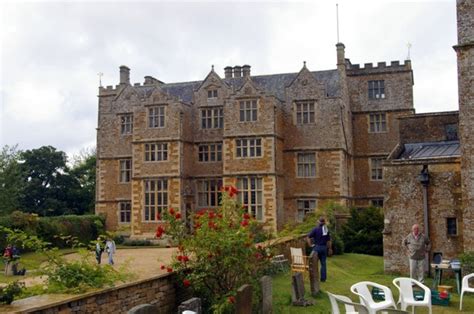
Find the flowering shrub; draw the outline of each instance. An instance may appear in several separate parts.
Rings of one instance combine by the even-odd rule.
[[[8,243],[14,243],[21,247],[36,251],[39,254],[44,254],[47,260],[39,270],[40,274],[47,276],[46,284],[43,288],[43,293],[78,293],[83,292],[91,288],[99,288],[112,285],[117,281],[123,281],[129,277],[122,268],[118,272],[108,265],[98,265],[94,260],[90,252],[85,249],[79,249],[80,258],[76,260],[68,260],[61,256],[57,248],[51,248],[50,244],[36,237],[19,230],[13,230],[0,226],[0,234],[6,235]],[[78,239],[68,236],[60,236],[61,240],[65,241],[74,247],[79,245]]]
[[[13,281],[4,287],[0,287],[0,303],[7,304],[11,304],[16,296],[20,295],[21,294],[23,289],[24,289],[24,284],[17,281]]]
[[[270,263],[271,253],[267,250],[254,244],[255,235],[252,231],[258,223],[236,201],[234,197],[238,190],[234,187],[225,187],[222,196],[221,206],[216,209],[201,210],[192,216],[193,225],[192,233],[186,231],[185,224],[180,215],[172,209],[163,214],[163,218],[167,223],[165,227],[161,226],[157,228],[157,238],[164,234],[168,235],[175,240],[179,250],[169,266],[162,265],[162,269],[177,272],[182,286],[191,288],[206,302],[211,311],[222,313],[233,312],[236,292],[238,288],[244,284],[252,284],[255,292],[259,293],[258,280]]]

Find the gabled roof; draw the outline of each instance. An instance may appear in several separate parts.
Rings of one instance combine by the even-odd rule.
[[[451,157],[460,157],[460,145],[459,141],[443,141],[441,142],[430,142],[412,143],[404,144],[404,148],[401,154],[395,159],[402,160],[426,159],[428,158]]]
[[[251,76],[251,79],[256,86],[270,94],[275,96],[281,100],[285,100],[285,89],[294,79],[299,73],[285,73],[283,74],[279,74],[255,76]],[[192,102],[194,90],[197,90],[203,81],[191,81],[193,82],[172,83],[160,85],[160,88],[166,93],[179,98],[184,102],[188,103]],[[319,71],[311,72],[315,77],[315,79],[326,85],[326,91],[329,97],[339,96],[339,75],[337,70],[328,70],[326,71]],[[222,79],[225,83],[237,90],[241,88],[244,82],[244,77],[240,77],[236,78]],[[151,86],[138,86],[137,89],[141,91],[144,95],[149,94],[148,90],[154,88]]]

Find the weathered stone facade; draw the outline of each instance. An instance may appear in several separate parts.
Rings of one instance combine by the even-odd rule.
[[[384,216],[385,220],[384,241],[384,266],[386,271],[393,272],[408,272],[409,268],[407,257],[402,246],[402,241],[409,233],[413,224],[418,223],[423,229],[427,230],[432,243],[430,255],[434,252],[443,252],[443,258],[451,259],[459,255],[463,250],[463,226],[460,161],[459,142],[457,138],[458,118],[458,112],[420,114],[399,118],[400,136],[400,141],[384,164],[384,173],[385,177],[384,186],[385,193]],[[420,180],[420,174],[425,166],[428,171],[430,181],[426,183],[427,199],[427,209],[424,208],[423,184]],[[428,226],[424,229],[425,213],[426,211]]]
[[[474,2],[471,0],[457,0],[457,9],[458,43],[454,48],[457,54],[458,70],[459,112],[460,135],[462,156],[461,163],[463,202],[463,218],[465,227],[474,225]],[[464,250],[469,251],[474,250],[474,228],[465,228],[464,233]]]
[[[167,84],[148,76],[143,84],[130,84],[130,73],[127,67],[121,66],[119,85],[99,88],[99,117],[97,141],[98,164],[97,199],[96,212],[107,215],[107,229],[122,230],[136,237],[153,237],[153,231],[160,222],[158,213],[168,207],[181,210],[184,217],[201,208],[209,208],[218,205],[216,185],[237,185],[240,190],[239,197],[253,215],[274,230],[278,230],[286,223],[301,219],[305,213],[332,201],[346,205],[368,206],[375,201],[379,206],[383,200],[383,177],[380,160],[386,158],[398,141],[398,116],[413,114],[413,76],[410,62],[367,64],[362,68],[345,58],[345,47],[340,42],[337,46],[337,69],[312,72],[305,66],[297,73],[251,76],[249,66],[226,67],[223,79],[212,69],[203,81]]]

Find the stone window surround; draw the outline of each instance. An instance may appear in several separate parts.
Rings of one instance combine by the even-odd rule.
[[[383,181],[383,169],[382,162],[387,158],[383,157],[372,157],[370,158],[369,159],[369,175],[370,181],[374,181],[381,182]]]
[[[368,80],[367,84],[368,88],[368,99],[372,101],[373,100],[382,100],[386,99],[385,86],[385,80]]]
[[[168,161],[168,143],[166,142],[151,142],[149,143],[144,143],[143,149],[144,153],[144,162],[148,163],[149,162],[163,162]]]
[[[144,194],[143,201],[143,210],[142,223],[153,223],[162,221],[161,216],[162,212],[168,208],[168,196],[169,192],[168,179],[164,178],[158,179],[148,179],[143,181],[143,190]],[[160,221],[156,217],[159,212],[160,216]],[[147,199],[151,201],[150,204],[147,204]],[[151,202],[152,198],[154,201],[154,203]],[[154,195],[153,198],[149,196]],[[149,197],[146,197],[148,193]]]
[[[131,182],[132,172],[132,159],[130,158],[119,159],[118,167],[119,169],[118,183],[121,184],[128,184]]]
[[[248,159],[263,158],[262,143],[262,137],[239,137],[235,139],[235,159]],[[245,151],[245,157],[243,154]],[[254,154],[251,156],[251,152]],[[240,156],[239,154],[240,151]]]
[[[129,200],[120,200],[118,203],[118,220],[119,224],[122,224],[127,225],[131,223],[131,201]],[[127,214],[128,212],[128,216],[127,218]],[[127,220],[128,217],[128,222]]]
[[[316,100],[312,99],[304,99],[300,100],[295,100],[294,103],[294,124],[296,125],[300,125],[315,124],[316,118],[315,120],[315,116]],[[305,113],[307,116],[306,122],[305,119]]]
[[[133,113],[121,113],[123,114],[118,114],[120,121],[120,135],[123,136],[131,135],[133,132]]]
[[[219,178],[203,178],[196,181],[197,187],[197,191],[198,199],[197,204],[198,208],[210,208],[219,206],[220,201],[221,197],[221,189],[223,185],[223,180]],[[201,203],[202,197],[206,197],[205,205],[202,201]]]
[[[385,112],[375,112],[371,113],[368,113],[367,117],[368,119],[368,133],[388,133],[387,113]]]
[[[370,206],[375,207],[383,208],[384,199],[382,198],[372,198],[374,199],[370,199]]]
[[[209,143],[199,143],[198,146],[198,162],[208,163],[211,162],[221,162],[222,160],[222,142],[211,142]],[[214,160],[212,160],[212,156],[214,156]]]
[[[458,222],[456,217],[446,217],[446,233],[448,237],[455,237],[459,235],[458,228]],[[454,228],[454,234],[450,228]],[[454,226],[453,224],[454,222]]]
[[[246,176],[241,176],[237,177],[237,185],[238,193],[237,198],[244,208],[246,208],[249,214],[251,215],[259,221],[264,221],[264,214],[263,201],[263,178],[257,175],[250,175]]]
[[[317,163],[316,152],[314,151],[302,151],[294,153],[296,154],[295,160],[296,178],[315,178],[317,177],[317,173],[316,171],[317,167]],[[299,160],[301,155],[304,159],[305,154],[306,156],[313,155],[314,159],[315,160]],[[314,169],[314,175],[305,175],[305,166],[309,166],[308,170],[310,174],[311,173],[312,173]],[[303,167],[302,170],[302,175],[300,175],[300,166]]]
[[[223,106],[214,106],[210,107],[200,107],[200,128],[204,130],[207,129],[222,129],[224,122],[224,113]]]
[[[160,128],[164,128],[166,125],[166,114],[167,108],[166,110],[167,105],[163,104],[157,104],[155,105],[147,106],[147,124],[148,128],[153,128],[151,129]]]
[[[239,122],[243,123],[248,122],[257,122],[258,120],[259,101],[258,99],[254,99],[250,98],[252,99],[245,99],[239,100]]]
[[[305,216],[309,213],[315,212],[315,211],[317,207],[317,199],[315,198],[299,198],[296,200],[296,204],[297,212],[296,221],[301,222],[303,222]],[[300,212],[303,212],[303,214],[300,218]],[[312,207],[311,203],[315,204]]]
[[[218,98],[218,89],[214,88],[210,89],[208,89],[207,92],[207,98],[210,99],[214,98]]]

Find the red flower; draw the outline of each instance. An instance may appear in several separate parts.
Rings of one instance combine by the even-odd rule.
[[[250,219],[251,218],[249,214],[248,213],[244,213],[243,216],[244,219]]]
[[[184,278],[183,283],[184,287],[189,287],[191,284],[189,280],[185,279]]]
[[[166,268],[165,265],[161,265],[160,269],[161,267],[161,270],[164,270]]]
[[[257,252],[256,254],[255,252],[255,256],[257,259],[261,259],[263,257],[262,254],[261,254]]]
[[[189,257],[187,256],[182,256],[182,261],[184,262],[188,262],[189,261]]]
[[[208,216],[209,219],[212,219],[216,217],[216,214],[213,212],[209,211]]]
[[[261,245],[257,245],[257,249],[261,250],[262,248],[262,246]]]
[[[157,220],[161,220],[160,213],[157,213],[156,218]]]
[[[244,220],[241,222],[241,226],[244,227],[248,226],[249,223],[248,220]]]
[[[216,227],[215,223],[213,221],[209,221],[208,223],[208,227],[211,229],[215,229]]]
[[[229,296],[228,298],[228,302],[233,304],[234,302],[235,304],[235,297],[233,296]]]
[[[217,217],[220,219],[224,218],[223,217],[223,215],[221,214],[217,214]]]
[[[183,256],[179,255],[178,254],[177,259],[178,261],[182,261]]]
[[[179,213],[176,213],[175,217],[176,219],[180,219],[181,217],[181,213],[177,212]]]
[[[170,215],[174,215],[175,214],[175,210],[173,208],[169,208],[169,213]]]
[[[172,272],[174,270],[170,267],[168,267],[167,270],[168,273]]]
[[[160,238],[162,236],[165,231],[163,227],[162,226],[158,226],[156,230],[155,236],[158,238]]]
[[[238,189],[233,186],[230,186],[228,190],[229,196],[231,197],[235,196],[238,192]]]

